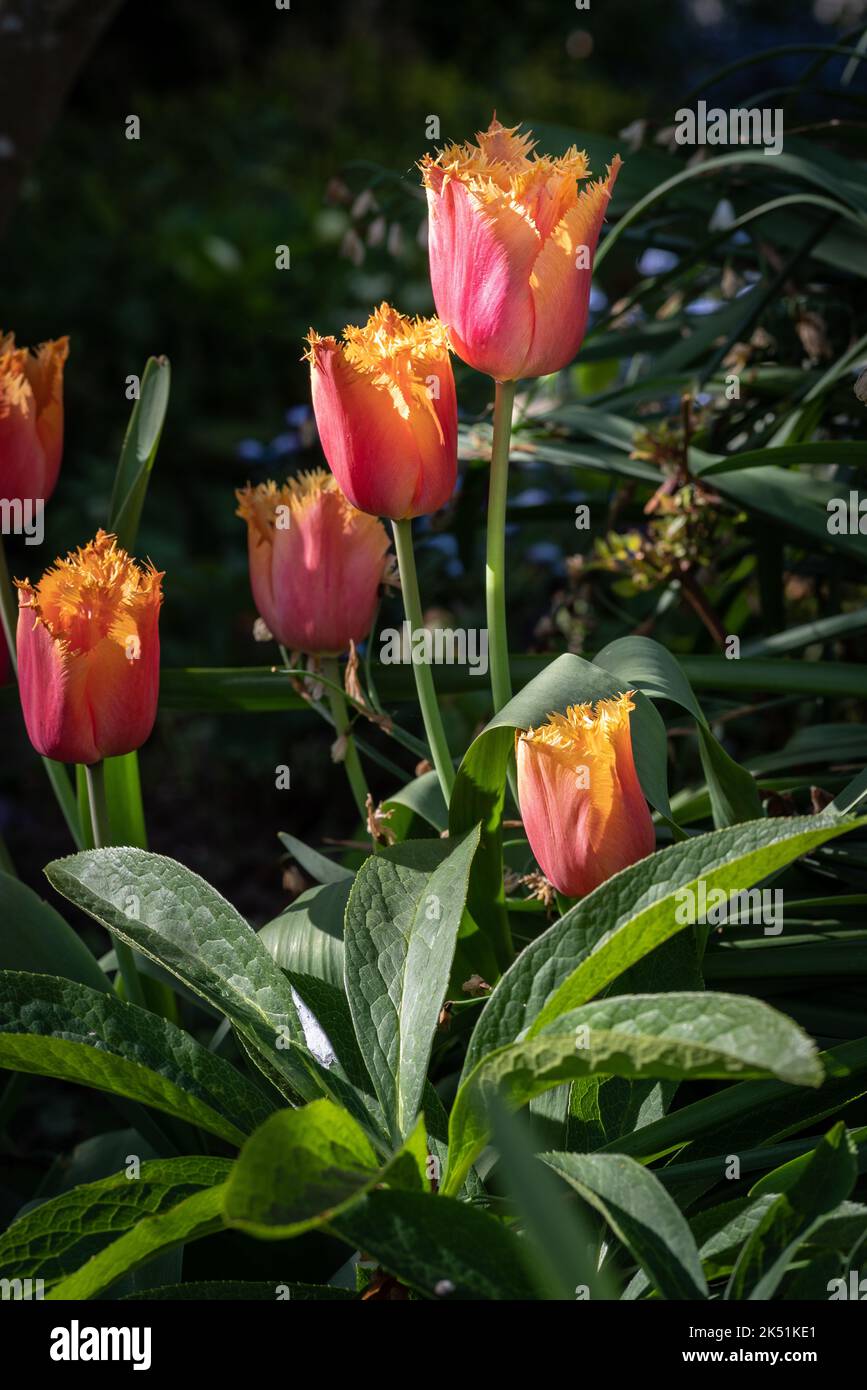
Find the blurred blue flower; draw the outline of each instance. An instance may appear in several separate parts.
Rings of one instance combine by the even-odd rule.
[[[269,454],[273,459],[297,452],[300,447],[300,437],[296,431],[282,433],[271,440],[269,447]]]
[[[648,247],[642,253],[637,263],[637,269],[642,275],[651,276],[665,273],[673,269],[678,265],[680,258],[675,253],[661,248]]]
[[[526,560],[532,564],[547,568],[559,569],[562,564],[563,552],[560,546],[552,542],[538,542],[527,549]]]
[[[721,300],[712,296],[704,296],[696,299],[686,306],[686,313],[700,316],[715,313],[721,306]]]

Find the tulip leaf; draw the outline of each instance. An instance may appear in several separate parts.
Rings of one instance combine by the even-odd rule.
[[[819,1091],[793,1091],[790,1085],[773,1082],[741,1082],[706,1096],[615,1140],[604,1148],[630,1154],[646,1162],[689,1144],[688,1158],[744,1151],[755,1144],[770,1145],[830,1117],[867,1092],[867,1037],[823,1051],[818,1058],[827,1076]],[[675,1180],[679,1155],[666,1171]]]
[[[168,1209],[139,1222],[110,1244],[101,1249],[77,1270],[64,1278],[46,1293],[46,1300],[81,1301],[96,1298],[114,1285],[121,1278],[157,1256],[223,1229],[222,1208],[224,1186],[216,1185],[192,1194]]]
[[[283,970],[315,976],[342,989],[344,970],[344,916],[354,876],[350,875],[344,879],[319,885],[302,893],[278,916],[259,930],[260,939],[278,966]]]
[[[397,792],[389,796],[383,804],[386,809],[396,807],[400,808],[407,823],[415,814],[436,830],[443,831],[448,827],[448,812],[442,792],[437,773],[430,770],[405,785]],[[396,828],[392,818],[391,828]],[[405,836],[397,835],[401,840]]]
[[[150,476],[155,460],[168,404],[171,374],[168,359],[164,357],[150,357],[147,362],[140,383],[139,396],[133,407],[116,472],[109,513],[108,530],[117,536],[119,545],[132,554],[135,545],[141,514]]]
[[[772,1299],[791,1260],[800,1246],[822,1222],[824,1218],[849,1196],[857,1176],[856,1151],[843,1123],[839,1121],[819,1143],[795,1182],[773,1200],[741,1249],[725,1292],[725,1299],[767,1300]]]
[[[0,1236],[0,1277],[43,1278],[48,1287],[75,1271],[100,1250],[145,1218],[158,1215],[197,1191],[225,1181],[233,1165],[230,1159],[195,1156],[143,1162],[137,1173],[122,1171],[104,1179],[75,1187],[27,1211]]]
[[[502,859],[502,821],[508,765],[513,752],[515,731],[544,723],[552,712],[562,712],[570,705],[617,697],[625,688],[609,673],[575,655],[564,654],[554,660],[498,712],[472,743],[458,770],[450,805],[450,831],[453,836],[462,834],[481,821],[483,838],[472,871],[468,908],[475,920],[484,925],[494,938],[502,940],[505,916]],[[649,701],[639,694],[630,721],[636,768],[645,798],[666,817],[670,816],[666,770],[667,753],[664,726]]]
[[[359,1126],[344,1109],[323,1098],[299,1109],[278,1111],[245,1143],[225,1188],[224,1215],[227,1224],[262,1238],[284,1240],[324,1225],[373,1187],[387,1185],[424,1191],[427,1148],[423,1123],[419,1122],[407,1142],[392,1158],[382,1165]]]
[[[421,1105],[434,1033],[445,996],[466,898],[470,869],[480,839],[478,826],[456,841],[408,841],[369,858],[354,879],[346,913],[345,962],[346,990],[358,1040],[368,1061],[374,1085],[395,1140],[404,1138],[413,1127]]]
[[[384,1269],[423,1296],[451,1301],[474,1300],[536,1300],[541,1293],[529,1270],[523,1242],[484,1209],[443,1196],[391,1189],[367,1193],[333,1220],[329,1230],[353,1247],[370,1253]]]
[[[168,970],[230,1020],[248,1054],[274,1084],[285,1088],[290,1098],[314,1099],[329,1093],[346,1106],[365,1127],[372,1124],[381,1143],[375,1102],[356,1091],[333,1058],[322,1061],[315,1054],[319,1034],[313,1029],[310,1042],[293,997],[291,986],[251,927],[215,889],[176,861],[133,848],[109,848],[74,855],[50,863],[45,871],[52,886],[126,942]]]
[[[649,638],[630,636],[613,641],[595,657],[596,664],[611,672],[652,699],[666,699],[677,703],[695,719],[699,737],[699,750],[710,796],[714,825],[720,828],[761,817],[761,805],[756,782],[748,772],[731,759],[713,734],[680,664],[665,647]]]
[[[534,1034],[560,1013],[586,1002],[687,924],[678,920],[682,892],[696,893],[701,880],[709,894],[714,887],[728,892],[746,889],[809,851],[867,821],[826,815],[767,819],[712,832],[666,848],[634,864],[601,885],[525,949],[488,998],[469,1044],[464,1070],[466,1076],[485,1054],[514,1040],[522,1031]]]
[[[63,977],[102,991],[110,991],[110,981],[76,932],[53,907],[18,879],[0,872],[0,970],[26,971]]]
[[[48,976],[9,971],[0,973],[0,1066],[29,1073],[57,1077],[136,1100],[198,1125],[235,1145],[274,1109],[267,1097],[232,1065],[200,1045],[187,1032],[164,1019],[85,985]]]
[[[790,1019],[759,1001],[742,996],[702,993],[616,996],[584,1005],[556,1018],[543,1033],[502,1048],[484,1057],[461,1083],[450,1118],[449,1165],[442,1191],[454,1194],[484,1146],[490,1133],[488,1109],[493,1097],[515,1109],[561,1082],[589,1075],[603,1075],[680,1080],[776,1077],[791,1084],[818,1086],[824,1074],[811,1041]]]
[[[353,872],[312,848],[288,832],[280,832],[278,838],[304,871],[321,884],[333,884],[345,881],[351,881],[354,876]]]
[[[703,1299],[709,1295],[694,1237],[685,1218],[656,1175],[627,1156],[554,1152],[540,1155],[541,1159],[597,1210],[642,1267],[664,1299]]]

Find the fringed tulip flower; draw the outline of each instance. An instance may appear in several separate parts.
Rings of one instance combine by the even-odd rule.
[[[518,797],[524,826],[532,850],[543,872],[558,891],[569,897],[583,896],[616,873],[654,851],[655,837],[651,816],[640,787],[633,760],[629,715],[634,708],[630,692],[595,704],[571,706],[564,714],[552,714],[547,724],[516,735]]]
[[[62,762],[88,765],[138,749],[148,737],[155,721],[159,683],[159,621],[162,575],[151,565],[141,566],[116,544],[116,538],[99,530],[95,539],[64,559],[58,559],[37,584],[18,580],[19,608],[17,639],[20,695],[28,736],[39,753]]]
[[[420,163],[429,207],[429,249],[432,289],[438,316],[447,327],[454,350],[466,363],[500,381],[537,377],[560,370],[572,361],[585,336],[594,253],[621,161],[616,155],[604,179],[579,190],[578,181],[588,176],[587,157],[573,147],[562,157],[537,156],[530,135],[504,128],[495,116],[488,130],[477,135],[478,144],[453,145]]]
[[[273,481],[238,491],[239,515],[247,522],[250,578],[257,609],[273,636],[291,651],[335,655],[367,637],[372,626],[390,540],[380,521],[353,508],[329,473],[319,470],[295,477],[279,488]]]
[[[310,364],[313,405],[323,451],[342,490],[355,506],[368,514],[402,520],[435,512],[448,502],[455,487],[457,467],[457,407],[447,334],[437,319],[410,319],[383,303],[363,327],[346,327],[342,342],[310,332],[306,357]]]
[[[33,352],[15,346],[14,335],[0,336],[0,497],[11,500],[47,501],[53,492],[58,478],[63,446],[63,371],[68,352],[68,337],[45,343]]]

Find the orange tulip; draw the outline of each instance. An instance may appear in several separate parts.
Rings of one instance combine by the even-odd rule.
[[[0,338],[0,497],[11,500],[27,499],[47,501],[53,492],[59,472],[63,445],[63,371],[68,352],[68,337],[42,344],[35,352],[15,346],[13,334]]]
[[[431,513],[446,505],[454,489],[457,469],[457,405],[447,335],[437,319],[409,319],[384,303],[373,313],[364,328],[348,326],[342,342],[310,332],[306,357],[310,364],[313,405],[323,450],[342,490],[356,507],[370,514],[400,520]]]
[[[617,872],[653,852],[656,844],[653,823],[634,768],[629,717],[634,707],[630,692],[613,699],[600,700],[596,705],[575,705],[562,714],[551,714],[548,724],[516,735],[518,797],[525,831],[538,864],[557,890],[570,897],[584,896]]]
[[[272,635],[291,651],[335,655],[367,637],[372,626],[390,540],[381,522],[353,508],[328,472],[318,470],[290,480],[280,488],[273,481],[238,491],[239,515],[247,522],[250,577],[256,606]]]
[[[33,746],[44,756],[68,763],[90,764],[138,749],[150,735],[156,714],[159,682],[159,620],[162,575],[149,564],[143,568],[118,546],[115,538],[100,530],[93,541],[53,565],[36,585],[18,580],[19,608],[17,643],[20,694],[27,731]]]
[[[435,304],[457,354],[468,364],[500,381],[537,377],[560,370],[574,359],[586,332],[593,261],[599,234],[621,161],[616,155],[605,179],[578,191],[578,181],[587,175],[587,157],[573,147],[562,157],[537,156],[530,135],[504,128],[494,116],[488,131],[477,134],[478,144],[453,145],[420,163],[428,200],[430,273]]]

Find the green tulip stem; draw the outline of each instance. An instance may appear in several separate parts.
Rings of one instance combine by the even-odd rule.
[[[85,767],[93,842],[96,849],[108,847],[111,839],[109,831],[104,762],[100,761]],[[142,1007],[147,1007],[132,948],[111,933],[119,972],[123,982],[127,1001]]]
[[[336,657],[331,656],[322,658],[322,669],[327,681],[326,691],[334,727],[339,737],[343,736],[347,742],[343,763],[353,796],[363,824],[367,823],[368,812],[367,807],[368,789],[355,741],[350,731],[350,721],[347,703],[341,684],[339,665]]]
[[[455,778],[454,769],[438,703],[430,663],[413,660],[413,669],[418,698],[428,743],[445,801],[448,807]],[[424,629],[423,616],[413,546],[411,520],[394,520],[393,526],[405,615],[410,626],[411,642],[416,632]]]
[[[496,382],[487,523],[486,564],[486,596],[492,696],[495,712],[499,711],[512,697],[509,657],[505,581],[505,532],[510,444],[513,408],[517,382]]]

